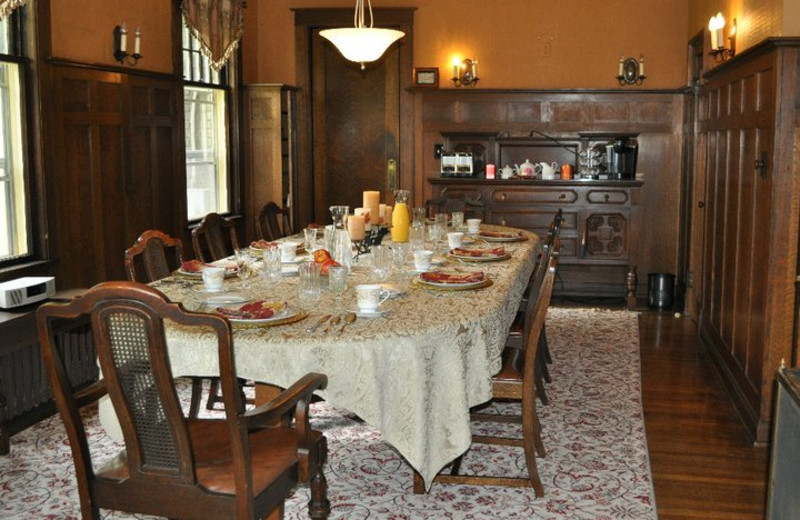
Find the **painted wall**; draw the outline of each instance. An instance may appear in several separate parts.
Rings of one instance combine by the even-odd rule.
[[[796,0],[689,0],[689,17],[688,36],[691,37],[708,25],[709,18],[718,12],[722,13],[726,20],[725,37],[729,34],[730,24],[733,18],[737,18],[737,53],[756,44],[766,38],[773,36],[800,36],[800,1]]]
[[[491,2],[484,0],[374,0],[373,7],[416,7],[414,37],[415,66],[440,68],[441,87],[451,87],[447,80],[451,76],[453,55],[478,58],[482,88],[619,88],[616,77],[620,54],[638,57],[642,52],[646,57],[647,88],[675,88],[685,82],[685,55],[688,0],[608,0],[601,3],[582,0],[498,0]],[[353,0],[273,0],[258,7],[258,69],[254,78],[248,73],[248,81],[295,84],[294,27],[293,7],[354,7]]]

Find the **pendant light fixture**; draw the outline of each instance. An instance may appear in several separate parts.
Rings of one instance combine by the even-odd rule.
[[[356,0],[354,16],[354,28],[340,28],[328,29],[320,31],[320,36],[330,41],[341,53],[346,59],[361,64],[361,69],[365,69],[365,63],[375,61],[381,57],[392,43],[404,36],[402,31],[391,29],[373,28],[373,16],[370,0],[366,0],[369,11],[369,25],[365,26],[365,17],[364,0]]]

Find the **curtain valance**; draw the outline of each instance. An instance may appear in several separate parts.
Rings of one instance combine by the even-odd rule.
[[[182,7],[187,24],[193,35],[199,40],[202,52],[209,58],[211,67],[216,70],[222,68],[238,46],[244,29],[244,2],[240,0],[183,0]]]

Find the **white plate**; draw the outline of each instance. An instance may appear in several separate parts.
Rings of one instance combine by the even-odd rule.
[[[231,323],[256,324],[262,324],[285,319],[290,318],[298,314],[301,311],[288,307],[269,318],[259,319],[228,318]]]
[[[505,260],[511,257],[510,253],[506,252],[501,255],[492,255],[476,256],[455,254],[451,252],[450,255],[453,258],[469,262],[487,262]]]
[[[383,317],[389,314],[390,310],[382,310],[378,309],[374,311],[365,311],[358,309],[353,309],[349,311],[355,313],[357,317],[366,318],[376,318]]]
[[[449,287],[454,288],[466,288],[473,287],[481,285],[485,283],[486,277],[482,280],[476,282],[456,283],[448,283],[432,282],[424,280],[421,277],[417,276],[417,281],[422,284],[427,285],[434,287],[440,287],[445,288]]]
[[[480,239],[484,240],[488,242],[514,242],[526,240],[524,236],[518,233],[512,234],[513,236],[496,237],[480,235],[483,231],[476,234],[475,236]]]
[[[247,299],[241,295],[236,293],[231,293],[227,294],[212,294],[208,296],[204,300],[204,304],[211,305],[222,306],[243,303],[247,301]]]

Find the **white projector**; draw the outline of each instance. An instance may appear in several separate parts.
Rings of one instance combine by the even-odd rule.
[[[0,284],[0,308],[8,309],[25,305],[41,301],[55,295],[55,282],[54,277],[23,277]]]

